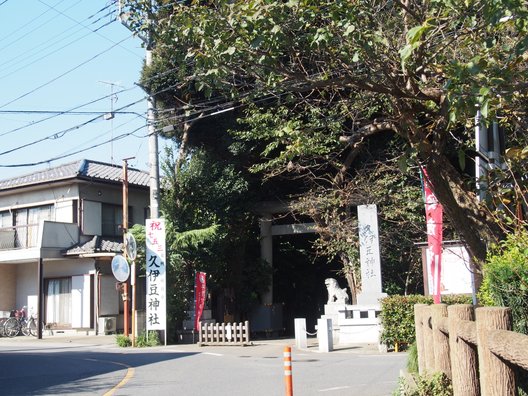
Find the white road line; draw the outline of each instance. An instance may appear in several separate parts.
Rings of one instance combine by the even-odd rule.
[[[330,392],[338,390],[348,389],[351,387],[349,386],[342,386],[338,387],[335,387],[323,389],[320,389],[319,392]]]
[[[203,354],[205,355],[218,356],[223,356],[223,354],[208,352],[204,352]]]

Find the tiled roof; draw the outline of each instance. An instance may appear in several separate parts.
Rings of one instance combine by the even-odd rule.
[[[63,253],[66,255],[79,255],[83,254],[104,253],[123,253],[123,241],[119,242],[114,240],[103,239],[102,237],[98,236],[94,236],[91,240],[82,244],[78,244],[70,248]]]
[[[87,179],[97,181],[106,181],[122,183],[123,175],[123,171],[121,166],[90,160],[79,160],[77,161],[25,175],[3,180],[0,180],[0,190],[32,185],[37,184],[77,178],[80,179]],[[144,186],[149,187],[149,173],[128,167],[127,174],[129,185]]]

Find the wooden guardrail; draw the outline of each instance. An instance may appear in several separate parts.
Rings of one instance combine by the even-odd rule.
[[[474,309],[472,305],[465,304],[448,306],[444,304],[427,305],[419,304],[414,305],[419,374],[442,372],[452,381],[454,395],[474,396],[481,395],[486,396],[490,395],[513,396],[517,394],[515,372],[515,365],[528,371],[528,335],[512,332],[512,317],[510,308],[494,307],[482,307]]]
[[[250,345],[249,328],[249,321],[238,323],[200,323],[199,339],[198,346],[207,345]]]

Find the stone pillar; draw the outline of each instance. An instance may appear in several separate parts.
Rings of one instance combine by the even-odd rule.
[[[264,260],[272,266],[273,264],[273,255],[272,232],[272,214],[266,214],[260,220],[260,235],[261,257]],[[273,281],[271,277],[271,280],[268,291],[263,297],[261,302],[265,305],[269,305],[273,303]]]
[[[380,263],[379,240],[377,209],[376,205],[360,205],[357,207],[358,215],[358,224],[360,248],[361,282],[361,292],[357,297],[357,305],[379,305],[379,300],[387,295],[382,292],[381,268]]]
[[[332,319],[318,319],[318,326],[317,333],[319,345],[319,352],[329,352],[333,350],[333,338]]]
[[[296,348],[301,349],[306,349],[307,347],[307,342],[306,323],[306,319],[304,318],[295,318],[294,320],[295,338]]]

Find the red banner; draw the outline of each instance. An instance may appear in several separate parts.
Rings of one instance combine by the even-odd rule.
[[[199,329],[199,325],[200,319],[202,315],[205,304],[206,294],[206,272],[197,272],[195,278],[195,312],[194,327],[197,332]]]
[[[425,206],[427,229],[427,236],[428,246],[426,255],[429,272],[429,278],[433,281],[430,283],[433,289],[429,291],[433,295],[434,303],[441,303],[441,269],[442,247],[442,219],[443,209],[441,205],[434,194],[425,169],[422,169],[424,176],[424,184]]]

